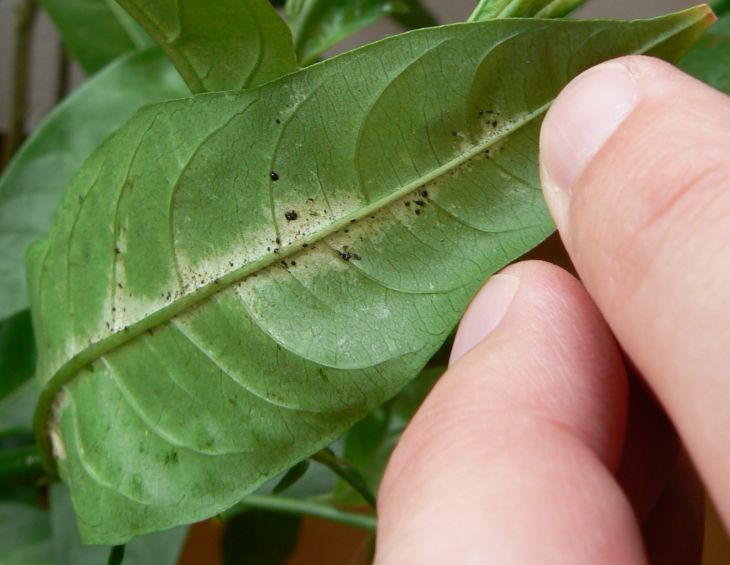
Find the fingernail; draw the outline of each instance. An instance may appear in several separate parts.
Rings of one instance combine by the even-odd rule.
[[[561,192],[568,197],[572,195],[576,182],[594,157],[636,106],[638,95],[636,81],[628,68],[620,62],[608,62],[588,70],[572,81],[560,95],[550,109],[542,127],[540,142],[540,154],[543,182],[551,192]]]
[[[483,340],[498,327],[513,300],[519,286],[519,278],[515,276],[506,274],[498,274],[491,277],[487,283],[479,292],[473,300],[466,312],[459,326],[450,357],[449,364],[452,364]]]

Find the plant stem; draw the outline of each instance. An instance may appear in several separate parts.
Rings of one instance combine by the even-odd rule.
[[[126,545],[116,545],[111,548],[110,553],[108,560],[108,565],[122,565],[124,558]]]
[[[350,485],[355,491],[359,493],[366,503],[374,509],[376,508],[376,499],[373,493],[359,472],[347,463],[337,458],[335,454],[329,450],[325,449],[312,456],[311,459],[326,466]]]
[[[37,12],[37,6],[34,0],[26,0],[20,5],[17,17],[13,67],[10,118],[10,122],[0,162],[2,166],[8,163],[22,142],[25,132],[25,121],[27,109],[27,96],[30,61],[30,49],[33,26]]]
[[[712,9],[718,17],[719,17],[726,13],[730,11],[730,0],[716,0],[710,4]]]
[[[315,517],[369,531],[374,532],[378,521],[373,516],[344,511],[327,505],[310,501],[279,496],[265,495],[249,495],[240,503],[222,514],[221,517],[225,519],[251,508],[297,515],[303,515]]]
[[[23,476],[36,475],[43,472],[43,467],[39,450],[37,446],[33,445],[28,447],[0,451],[0,479],[13,478]]]
[[[71,61],[67,50],[62,42],[59,42],[58,47],[57,71],[56,90],[56,94],[55,99],[57,104],[64,99],[69,90],[70,72]]]

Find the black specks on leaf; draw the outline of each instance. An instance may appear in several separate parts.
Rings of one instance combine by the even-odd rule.
[[[112,312],[116,312],[116,307],[112,307],[111,310]]]
[[[275,121],[276,121],[276,124],[280,124],[281,122],[281,120],[277,118]]]
[[[302,246],[303,248],[307,248],[308,246],[308,244],[307,243],[303,243]]]
[[[422,190],[420,194],[421,194],[422,197],[427,198],[428,196],[428,191],[426,190]]]
[[[119,289],[123,289],[123,287],[122,283],[117,283],[117,285]]]
[[[298,219],[298,215],[296,211],[292,210],[285,213],[285,217],[287,221],[294,221]]]
[[[276,254],[280,253],[279,252],[279,248],[274,248],[273,251]]]
[[[451,134],[451,135],[455,137],[457,136],[457,132],[456,131],[452,131]]]
[[[414,203],[419,206],[423,207],[427,204],[424,201],[420,200],[414,200]]]
[[[297,262],[292,260],[290,264],[292,265],[290,266],[296,266],[297,263],[295,263]]]
[[[115,254],[121,254],[121,251],[119,247],[117,246],[114,247]]]
[[[405,206],[408,207],[410,207],[411,204],[410,201],[406,201],[408,202],[405,202]]]
[[[280,177],[279,176],[277,172],[273,171],[270,172],[270,177],[273,182],[278,181]]]
[[[421,210],[420,209],[416,209],[415,212],[416,215],[420,215],[421,214]]]
[[[351,258],[352,260],[353,255],[349,252],[344,250],[340,251],[341,250],[337,250],[337,253],[343,261],[350,261]]]
[[[276,244],[279,244],[280,246],[281,242],[281,241],[279,237],[278,236],[275,240]]]

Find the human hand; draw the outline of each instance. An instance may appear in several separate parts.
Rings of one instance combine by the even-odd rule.
[[[514,563],[567,564],[698,563],[702,551],[702,492],[689,464],[676,456],[679,451],[671,420],[728,526],[730,519],[730,99],[664,63],[646,57],[629,57],[606,63],[584,73],[566,88],[547,115],[541,134],[541,164],[544,193],[566,247],[586,287],[560,268],[535,261],[510,266],[483,287],[460,323],[448,369],[410,424],[390,461],[379,494],[379,522],[376,561],[379,565],[442,563]],[[616,339],[663,409],[658,408],[641,386],[631,382]]]

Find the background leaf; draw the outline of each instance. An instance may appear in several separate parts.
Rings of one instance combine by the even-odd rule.
[[[407,29],[418,29],[426,27],[438,26],[438,22],[435,18],[423,5],[420,0],[401,0],[407,9],[404,11],[394,12],[391,17]]]
[[[420,15],[409,10],[409,5],[399,0],[289,0],[287,11],[290,26],[293,34],[295,49],[301,65],[307,65],[315,61],[322,53],[352,34],[387,15],[410,13],[412,17]],[[423,13],[419,13],[423,19]]]
[[[157,48],[125,56],[89,80],[53,110],[19,151],[0,179],[0,320],[27,308],[26,279],[23,261],[26,249],[31,242],[47,235],[51,218],[65,187],[84,161],[103,140],[132,116],[135,111],[145,104],[185,96],[189,92],[173,67]]]
[[[194,93],[251,88],[297,70],[289,28],[267,0],[217,0],[213,2],[200,0],[161,0],[154,2],[139,0],[119,0],[121,5],[140,22],[167,54]]]
[[[41,510],[25,504],[5,502],[0,504],[0,562],[4,565],[55,565],[51,535],[51,531],[47,513]]]
[[[537,169],[537,140],[541,118],[552,100],[572,77],[602,60],[637,51],[675,60],[713,19],[705,7],[658,19],[636,22],[501,20],[420,30],[378,42],[252,90],[208,95],[146,107],[91,157],[69,187],[48,240],[31,248],[29,263],[35,329],[39,335],[39,384],[44,387],[36,422],[40,440],[47,449],[50,434],[61,474],[71,485],[83,540],[119,544],[134,535],[208,517],[230,506],[260,484],[327,445],[376,406],[390,398],[420,371],[448,336],[483,279],[542,240],[554,229],[542,198]]]
[[[710,32],[695,45],[682,60],[679,67],[686,72],[705,82],[723,92],[730,95],[730,15],[725,15],[711,28]]]
[[[470,17],[468,21],[483,21],[489,19],[517,17],[559,18],[567,15],[585,3],[586,0],[481,0]]]
[[[151,40],[132,18],[125,13],[113,0],[38,0],[50,16],[58,29],[65,45],[87,74],[93,74],[119,56],[151,45]]]
[[[377,492],[388,460],[406,426],[436,382],[446,370],[446,366],[426,368],[390,401],[377,408],[366,417],[351,428],[345,435],[343,459],[359,470],[371,489]],[[361,499],[347,483],[341,480],[336,485],[334,500],[339,503],[360,503]]]
[[[111,549],[107,546],[82,546],[76,526],[75,516],[67,486],[57,483],[50,488],[50,520],[52,525],[53,561],[56,565],[102,565],[106,563]],[[176,565],[188,534],[189,527],[180,527],[174,529],[137,538],[131,541],[125,548],[124,565]]]
[[[29,311],[23,311],[0,323],[0,437],[9,433],[26,432],[31,430],[32,415],[36,397],[32,379],[34,374],[36,357],[33,330]]]

